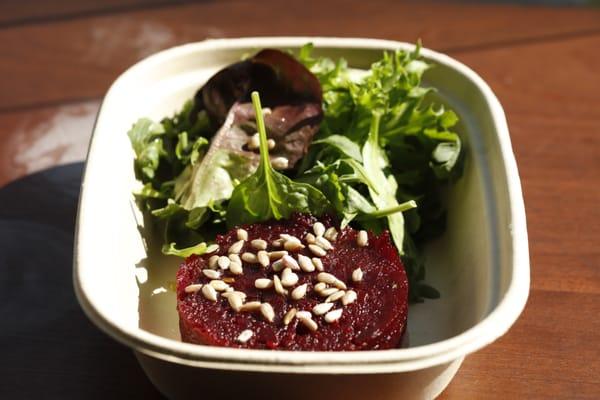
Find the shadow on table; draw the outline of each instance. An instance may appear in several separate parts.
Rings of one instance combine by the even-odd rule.
[[[91,399],[101,398],[156,399],[161,397],[144,375],[131,351],[115,342],[95,328],[79,308],[72,288],[72,258],[74,227],[83,163],[77,163],[46,170],[23,178],[0,188],[0,346],[0,399],[30,398]]]

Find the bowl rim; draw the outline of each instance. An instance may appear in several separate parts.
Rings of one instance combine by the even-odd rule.
[[[97,125],[103,115],[104,105],[128,78],[165,61],[189,53],[204,51],[247,48],[282,47],[297,48],[310,41],[318,48],[392,50],[397,49],[413,50],[413,44],[389,40],[361,38],[313,37],[243,37],[245,38],[212,39],[178,46],[158,52],[136,63],[117,78],[103,99],[94,126],[82,182],[75,233],[73,280],[76,296],[84,312],[98,327],[118,341],[148,355],[167,361],[191,366],[224,369],[300,373],[374,373],[411,371],[446,363],[462,357],[483,347],[504,334],[516,320],[522,311],[528,298],[530,278],[529,254],[525,212],[520,180],[503,108],[490,88],[481,77],[464,64],[446,55],[424,48],[420,49],[422,55],[438,64],[442,64],[458,72],[478,88],[483,95],[487,106],[491,111],[499,145],[499,152],[504,165],[511,218],[512,278],[503,297],[492,311],[474,326],[450,338],[430,344],[410,348],[351,352],[308,352],[243,349],[207,346],[184,343],[145,331],[138,327],[133,328],[119,325],[110,315],[103,314],[96,306],[86,290],[88,283],[84,281],[81,272],[86,259],[80,248],[86,237],[81,234],[86,221],[87,209],[87,190],[85,184],[88,174],[89,161],[94,153]]]

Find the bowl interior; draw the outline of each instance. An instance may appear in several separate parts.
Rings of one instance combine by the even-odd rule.
[[[80,227],[80,235],[86,235],[79,241],[79,254],[85,254],[85,264],[79,267],[81,287],[101,314],[110,316],[115,323],[130,330],[140,329],[174,340],[180,340],[175,297],[175,275],[180,259],[160,254],[160,241],[135,204],[131,191],[140,186],[133,174],[133,155],[126,133],[137,118],[146,116],[158,120],[175,112],[214,73],[225,65],[236,61],[253,50],[251,44],[219,48],[197,47],[195,51],[176,51],[170,57],[152,58],[126,72],[115,84],[105,99],[96,126],[84,184],[87,193],[79,214],[84,215],[86,228]],[[446,233],[427,248],[427,281],[441,292],[441,298],[412,305],[409,310],[409,347],[435,343],[455,336],[474,326],[493,310],[506,292],[512,278],[510,236],[509,203],[504,165],[499,153],[493,117],[480,90],[469,80],[452,68],[442,63],[425,73],[424,84],[436,87],[438,100],[452,107],[462,118],[458,130],[468,151],[464,175],[447,194],[448,208],[448,224]],[[381,56],[381,50],[368,48],[357,49],[326,46],[315,50],[316,54],[336,58],[344,56],[353,68],[364,69]]]

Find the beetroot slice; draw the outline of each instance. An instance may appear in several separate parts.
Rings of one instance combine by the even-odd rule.
[[[328,351],[342,351],[384,349],[399,347],[406,326],[408,285],[404,268],[387,232],[377,236],[369,232],[368,246],[358,247],[356,239],[358,232],[351,228],[345,228],[333,244],[334,248],[321,257],[325,271],[334,275],[357,293],[357,301],[344,306],[337,300],[332,309],[343,308],[342,316],[336,323],[327,323],[322,316],[313,315],[313,319],[318,325],[318,330],[312,333],[295,317],[287,327],[283,322],[284,315],[292,308],[309,311],[317,304],[325,301],[313,289],[317,282],[318,271],[308,273],[298,270],[299,281],[295,286],[308,283],[307,296],[297,301],[277,294],[273,289],[261,290],[255,288],[254,283],[257,278],[272,278],[275,273],[271,267],[264,268],[256,264],[244,264],[244,274],[236,276],[225,270],[223,277],[236,279],[229,284],[236,290],[247,294],[247,301],[269,302],[276,313],[272,323],[265,320],[259,312],[235,312],[224,297],[219,296],[216,303],[206,299],[201,292],[187,294],[184,289],[191,284],[211,282],[201,271],[208,267],[208,258],[214,254],[227,255],[227,248],[237,241],[236,228],[215,240],[220,246],[219,252],[208,255],[189,257],[180,267],[177,276],[177,303],[182,341],[208,345],[265,349]],[[283,233],[298,237],[306,244],[304,238],[317,220],[309,215],[295,215],[292,219],[244,226],[250,237],[241,251],[256,252],[250,245],[250,240],[262,238],[269,243],[268,251],[278,250],[270,244]],[[238,342],[237,338],[245,329],[250,329],[254,335],[245,343]],[[352,271],[360,267],[363,272],[363,279],[359,282],[352,282]],[[315,256],[306,248],[291,254],[296,258],[299,252],[310,257]],[[322,221],[326,227],[333,226],[333,220],[323,217]]]

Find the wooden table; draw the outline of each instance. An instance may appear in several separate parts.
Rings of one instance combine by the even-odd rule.
[[[600,9],[535,7],[386,1],[316,1],[312,2],[224,1],[104,0],[59,1],[25,0],[0,3],[0,176],[0,318],[10,324],[0,330],[0,398],[159,398],[127,350],[98,332],[83,316],[72,295],[70,280],[72,234],[76,200],[82,164],[95,115],[107,87],[127,67],[151,53],[177,44],[209,38],[260,35],[306,35],[375,37],[414,42],[421,37],[426,46],[447,53],[472,67],[491,85],[505,107],[523,186],[529,225],[532,285],[527,308],[512,329],[495,343],[468,357],[441,399],[600,398],[600,34]],[[33,307],[35,312],[28,319],[20,314]]]

